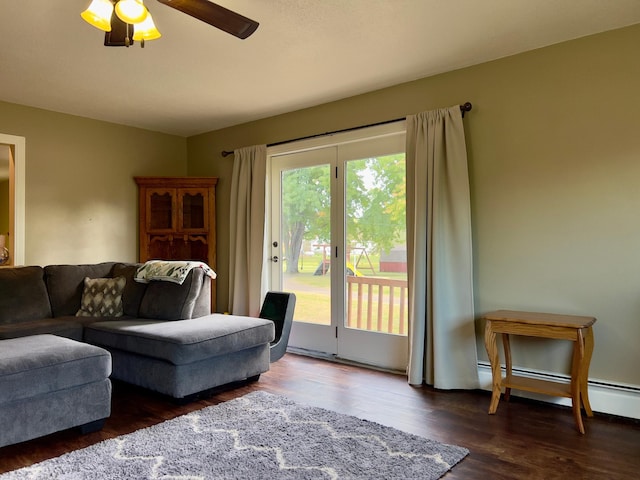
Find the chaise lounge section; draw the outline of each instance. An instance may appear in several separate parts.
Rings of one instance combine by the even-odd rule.
[[[93,323],[85,328],[85,341],[103,347],[112,353],[114,368],[112,378],[138,385],[180,399],[214,387],[245,379],[257,379],[269,366],[269,343],[274,333],[273,322],[249,317],[215,314],[202,317],[174,322],[161,322],[138,320],[109,321]]]

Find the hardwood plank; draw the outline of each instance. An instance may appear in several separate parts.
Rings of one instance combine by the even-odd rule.
[[[585,418],[586,434],[582,435],[576,431],[570,408],[515,398],[508,402],[502,401],[496,415],[487,415],[490,393],[481,391],[442,391],[427,387],[410,387],[403,376],[288,353],[256,382],[216,391],[212,396],[184,405],[177,405],[169,399],[145,390],[119,383],[114,383],[113,411],[103,430],[83,436],[75,429],[0,449],[0,473],[16,469],[205,407],[235,398],[255,390],[263,390],[286,396],[296,401],[360,417],[418,435],[468,448],[471,454],[446,475],[445,479],[560,479],[569,478],[610,480],[636,478],[640,469],[640,422],[596,413],[593,418]]]

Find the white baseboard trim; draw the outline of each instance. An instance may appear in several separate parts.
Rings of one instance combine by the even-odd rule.
[[[590,378],[588,384],[590,405],[593,411],[608,414],[636,419],[640,419],[640,386],[635,385],[615,384]],[[529,369],[519,369],[513,368],[514,373],[526,377],[547,380],[551,380],[563,383],[570,383],[570,376]],[[563,405],[571,406],[571,399],[567,398],[553,397],[512,389],[512,395]],[[481,389],[492,391],[492,376],[489,362],[478,362],[478,371]]]

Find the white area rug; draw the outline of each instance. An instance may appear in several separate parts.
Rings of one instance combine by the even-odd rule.
[[[195,412],[28,467],[1,475],[0,480],[19,479],[178,479],[182,480],[211,479],[386,479],[438,479],[467,455],[468,450],[406,433],[372,422],[318,408],[301,405],[283,397],[263,392],[253,392],[243,397]]]

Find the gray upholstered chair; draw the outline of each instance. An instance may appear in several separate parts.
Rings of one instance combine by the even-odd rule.
[[[267,293],[260,312],[259,317],[273,321],[275,325],[275,339],[270,345],[270,362],[272,363],[278,360],[285,354],[289,339],[293,318],[296,300],[295,294],[287,292],[275,292],[271,291]]]

